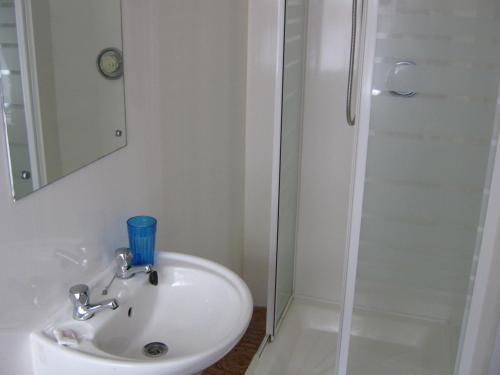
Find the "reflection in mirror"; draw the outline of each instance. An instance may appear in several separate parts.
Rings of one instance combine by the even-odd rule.
[[[121,0],[0,0],[0,71],[3,118],[9,155],[12,192],[14,199],[18,199],[126,145],[125,112],[122,47]]]

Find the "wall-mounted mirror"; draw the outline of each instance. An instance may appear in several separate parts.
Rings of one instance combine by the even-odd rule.
[[[126,145],[124,82],[123,76],[121,0],[0,0],[0,71],[3,119],[9,156],[12,192],[14,199],[18,199]]]

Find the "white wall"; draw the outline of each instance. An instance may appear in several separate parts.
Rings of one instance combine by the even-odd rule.
[[[219,0],[202,1],[196,0],[156,0],[155,4],[156,10],[150,21],[154,32],[151,38],[152,47],[157,51],[153,58],[151,74],[153,78],[152,90],[159,98],[153,103],[160,129],[158,136],[162,139],[163,161],[155,172],[163,176],[164,182],[162,187],[166,212],[163,224],[165,245],[169,249],[183,249],[197,255],[209,257],[238,271],[242,270],[244,193],[245,107],[247,31],[247,0]]]
[[[275,142],[275,126],[280,120],[281,113],[280,100],[276,101],[278,95],[281,95],[281,79],[279,54],[278,17],[283,14],[279,11],[280,1],[250,0],[248,11],[248,45],[245,148],[245,176],[244,249],[243,276],[252,291],[255,305],[266,306],[270,243],[272,223],[271,207],[273,164],[273,142]]]
[[[132,215],[144,213],[155,215],[159,219],[158,248],[199,255],[215,260],[240,273],[241,268],[243,225],[243,177],[246,26],[246,1],[213,0],[202,5],[199,1],[150,0],[146,1],[124,0],[124,31],[127,86],[128,146],[121,150],[15,203],[10,199],[5,152],[0,152],[0,251],[2,255],[2,271],[0,275],[0,294],[4,302],[0,311],[0,374],[29,375],[27,334],[67,300],[67,289],[71,284],[88,280],[94,270],[104,266],[114,248],[127,243],[125,220]],[[171,22],[177,23],[174,34]],[[0,140],[4,149],[3,131]]]
[[[301,175],[295,288],[296,294],[338,302],[341,298],[344,258],[346,246],[346,234],[348,222],[349,190],[351,179],[354,129],[346,124],[345,108],[350,30],[351,0],[310,0],[307,42],[307,50]]]

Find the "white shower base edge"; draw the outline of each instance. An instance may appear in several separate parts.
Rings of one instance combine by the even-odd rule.
[[[453,371],[453,362],[451,346],[451,328],[442,322],[397,315],[363,311],[357,311],[353,317],[353,325],[351,342],[349,375],[451,375]],[[339,321],[339,306],[333,304],[295,297],[274,341],[266,345],[256,364],[248,371],[246,375],[333,375],[336,362],[336,352]]]

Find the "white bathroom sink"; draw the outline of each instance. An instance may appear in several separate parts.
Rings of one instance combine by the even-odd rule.
[[[196,257],[159,251],[155,268],[158,272],[159,284],[155,286],[150,284],[146,274],[138,274],[128,280],[115,279],[106,297],[100,293],[112,275],[111,271],[102,276],[91,288],[91,303],[96,303],[105,298],[117,298],[119,309],[103,311],[86,321],[77,321],[72,319],[72,307],[69,302],[41,331],[32,334],[31,341],[35,375],[100,375],[118,373],[122,375],[190,375],[209,367],[233,348],[245,332],[252,314],[252,299],[246,284],[233,272],[213,262]],[[76,347],[68,347],[59,345],[52,334],[54,329],[74,331],[79,340]],[[158,341],[168,346],[168,351],[157,357],[148,357],[144,351],[144,345]]]

